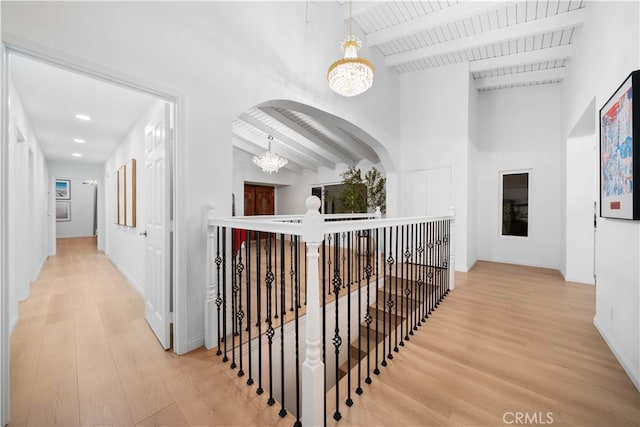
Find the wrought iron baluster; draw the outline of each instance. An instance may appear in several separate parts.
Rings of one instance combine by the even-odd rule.
[[[274,240],[273,247],[274,257],[274,291],[275,299],[274,297],[275,306],[275,310],[273,318],[278,319],[279,318],[278,303],[278,280],[275,280],[278,276],[278,246],[275,240],[275,234],[273,234],[272,237]],[[281,252],[280,257],[285,256]],[[282,285],[281,281],[280,283],[281,287]]]
[[[367,263],[365,267],[366,285],[366,313],[364,318],[367,329],[367,375],[364,383],[371,384],[372,380],[370,376],[371,368],[371,348],[370,344],[371,340],[371,327],[372,317],[370,311],[370,285],[372,273],[371,256],[371,230],[365,230],[365,245],[366,243],[365,254]]]
[[[254,382],[252,368],[252,335],[251,331],[252,327],[251,318],[251,313],[252,309],[251,302],[251,261],[252,257],[251,248],[251,231],[248,229],[246,236],[246,289],[246,305],[247,315],[246,328],[248,339],[248,374],[247,385],[252,385]]]
[[[322,316],[322,359],[323,363],[325,384],[327,379],[326,352],[326,297],[327,293],[326,286],[327,288],[326,265],[326,246],[327,236],[324,236],[322,243]],[[327,407],[326,388],[323,396],[324,408],[324,414],[327,414]],[[326,417],[325,415],[324,423],[326,427]]]
[[[226,227],[224,227],[222,231],[222,240],[223,253],[222,262],[223,294],[222,298],[223,318],[223,329],[224,351],[223,362],[228,362],[227,333],[227,300],[226,296],[227,284],[227,276],[226,272],[227,258],[226,254],[227,250],[226,233]]]
[[[358,362],[358,383],[355,392],[359,395],[363,394],[363,390],[361,386],[361,380],[362,376],[361,372],[362,358],[362,328],[359,326],[362,320],[361,309],[361,272],[362,274],[361,257],[362,252],[361,243],[361,231],[356,231],[357,241],[357,280],[358,308],[358,356],[357,354]]]
[[[407,288],[407,275],[405,272],[407,265],[406,254],[406,250],[400,254],[400,259],[402,260],[402,264],[400,268],[401,280],[401,284],[400,307],[401,311],[400,328],[400,340],[399,345],[404,347],[404,340],[406,339],[403,331],[404,329],[404,322],[408,317],[405,311],[406,301],[408,296],[406,292]],[[405,247],[405,225],[401,226],[400,245],[400,250],[403,251]]]
[[[380,279],[379,274],[379,259],[380,255],[379,250],[379,230],[377,227],[375,230],[375,249],[374,253],[375,259],[375,274],[376,278],[375,291],[376,300],[375,305],[376,322],[375,327],[376,337],[374,345],[375,345],[375,367],[373,371],[375,375],[379,375],[380,371],[378,365],[379,357],[378,350],[379,344],[377,340],[378,339],[379,329],[379,283]]]
[[[296,422],[294,423],[294,427],[301,427],[301,405],[300,398],[301,394],[300,387],[301,382],[300,377],[299,341],[299,309],[301,308],[300,303],[300,286],[299,277],[300,271],[299,267],[300,263],[299,248],[299,236],[293,236],[294,246],[294,256],[296,268],[294,273],[295,281],[295,359],[296,381]]]
[[[417,250],[418,254],[419,274],[418,283],[420,290],[420,305],[419,303],[420,318],[418,321],[418,326],[425,322],[426,293],[425,276],[426,273],[424,255],[424,223],[420,223],[418,227],[418,231],[419,245]]]
[[[282,314],[282,318],[280,324],[280,346],[281,376],[281,408],[279,412],[279,417],[286,417],[287,412],[284,406],[285,402],[285,345],[284,326],[285,322],[284,315],[286,314],[285,277],[285,238],[284,234],[280,234],[280,293]]]
[[[416,247],[415,224],[411,224],[411,265],[411,291],[412,289],[411,298],[412,328],[410,331],[410,335],[413,335],[413,331],[417,329],[417,300],[419,293],[417,287],[417,277],[416,279],[417,272],[416,251]]]
[[[290,311],[294,312],[294,307],[293,307],[295,295],[294,296],[295,290],[294,269],[293,246],[294,243],[293,236],[290,236],[289,246],[290,250],[290,274],[289,272],[290,278]]]
[[[387,255],[387,229],[383,227],[383,241],[382,245],[383,249],[382,254],[383,276],[383,291],[382,295],[383,323],[383,332],[382,359],[381,366],[387,366],[386,355],[386,342],[387,330],[386,326],[387,312],[387,308],[391,309],[391,306],[388,307],[387,294],[387,283],[391,281],[387,279],[387,262],[388,264]],[[389,314],[389,334],[391,330],[391,317]],[[391,349],[389,343],[389,354]]]
[[[339,354],[342,341],[339,332],[339,295],[341,283],[339,255],[340,247],[339,234],[335,232],[334,245],[334,274],[332,284],[334,289],[335,299],[335,323],[334,336],[332,341],[335,351],[335,378],[336,408],[333,417],[336,421],[342,418],[339,408],[340,403],[339,402]]]
[[[268,340],[268,356],[269,374],[268,372],[269,380],[269,397],[267,401],[268,406],[272,406],[275,402],[273,395],[273,355],[272,350],[273,338],[275,334],[275,331],[272,324],[272,313],[273,307],[272,303],[273,293],[272,293],[275,276],[272,267],[272,237],[271,233],[267,233],[267,273],[265,279],[267,290],[267,319],[268,327],[266,333]]]
[[[399,352],[398,343],[398,323],[402,324],[402,319],[398,313],[398,298],[399,294],[398,289],[398,283],[399,277],[398,270],[400,262],[395,262],[395,301],[394,305],[395,307],[394,336],[394,352]],[[395,259],[401,261],[402,258],[398,250],[398,246],[400,242],[399,235],[400,235],[398,226],[396,226],[395,251]],[[393,358],[390,353],[389,358]]]
[[[347,248],[347,283],[346,285],[347,289],[347,397],[345,404],[350,407],[354,404],[351,396],[351,324],[351,287],[352,283],[351,276],[352,265],[351,249],[352,233],[348,232],[346,249]]]
[[[238,259],[236,269],[238,275],[236,283],[237,290],[236,293],[236,299],[238,306],[236,313],[237,323],[237,329],[239,345],[239,370],[237,374],[240,378],[244,375],[243,366],[243,346],[242,337],[244,313],[242,305],[242,275],[244,268],[242,256],[241,238],[238,238]],[[237,230],[240,236],[241,236],[241,231]]]
[[[221,228],[219,225],[216,229],[216,256],[215,260],[217,272],[217,286],[215,303],[217,307],[217,348],[216,355],[222,355],[221,344],[221,306],[223,302],[220,291],[221,286],[222,282],[220,273],[222,261],[223,261],[220,252]]]
[[[331,272],[332,261],[331,256],[331,248],[328,253],[328,260],[327,262],[328,266],[328,270]],[[331,247],[331,243],[332,239],[331,233],[326,236],[326,240],[328,241],[328,246]],[[333,287],[329,286],[328,287],[328,294],[330,295],[332,294],[331,289]]]
[[[261,275],[261,232],[257,230],[256,235],[256,282],[257,298],[256,296],[257,304],[257,321],[258,333],[257,331],[258,341],[257,345],[258,349],[258,387],[256,390],[256,394],[261,395],[264,391],[262,383],[262,344],[261,340],[262,332],[262,314]]]

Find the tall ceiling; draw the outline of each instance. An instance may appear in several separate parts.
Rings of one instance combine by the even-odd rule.
[[[363,41],[366,46],[375,47],[384,57],[384,65],[393,68],[399,73],[408,73],[468,61],[476,87],[480,91],[560,82],[564,77],[565,67],[571,56],[576,31],[584,22],[586,1],[582,0],[475,1],[441,0],[437,1],[409,1],[353,2],[352,7],[353,21],[367,37]],[[349,3],[342,2],[343,19],[349,19]]]
[[[586,2],[582,0],[477,1],[473,0],[395,1],[354,1],[351,6],[356,35],[364,35],[364,45],[379,51],[385,60],[375,67],[388,67],[400,74],[415,72],[467,61],[477,90],[484,91],[524,86],[556,83],[562,81],[576,34],[584,19]],[[13,54],[10,62],[12,78],[24,105],[27,116],[47,158],[53,160],[79,160],[70,156],[75,151],[83,154],[82,160],[102,164],[153,100],[150,96],[75,74]],[[352,164],[364,159],[376,164],[380,161],[367,134],[354,126],[324,112],[298,105],[277,102],[257,106],[240,115],[233,124],[233,144],[236,149],[252,154],[262,154],[268,147],[267,135],[274,136],[272,149],[290,160],[286,168],[297,173],[307,170],[316,171],[321,167],[335,168],[338,163]],[[339,0],[337,8],[343,19],[349,20],[349,2]],[[76,113],[83,113],[93,117],[92,122],[81,122],[74,118]],[[84,145],[74,142],[74,138],[85,139]]]
[[[139,118],[150,106],[154,98],[145,94],[74,73],[15,54],[11,54],[9,61],[11,79],[19,96],[29,123],[47,159],[55,161],[74,161],[103,164],[122,141]],[[83,121],[76,118],[75,114],[83,114],[90,117],[91,121]],[[74,157],[71,153],[79,153],[82,157]],[[86,142],[80,143],[73,140],[77,138]]]

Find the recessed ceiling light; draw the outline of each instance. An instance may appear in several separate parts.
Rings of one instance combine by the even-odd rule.
[[[91,119],[91,117],[83,114],[76,114],[75,117],[80,120],[86,121],[90,121]]]
[[[74,138],[73,141],[79,143],[84,143],[87,142],[83,139],[78,138]]]
[[[82,154],[80,153],[72,153],[72,156],[77,157],[82,157]]]

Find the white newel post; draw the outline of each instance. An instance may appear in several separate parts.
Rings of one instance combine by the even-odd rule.
[[[302,236],[307,245],[307,281],[308,279],[306,318],[306,346],[305,359],[302,366],[302,426],[322,426],[324,422],[324,396],[325,392],[324,377],[324,365],[321,357],[322,353],[319,284],[319,253],[318,249],[323,239],[323,219],[318,210],[321,204],[320,199],[315,196],[311,196],[306,199],[307,212],[303,220]]]
[[[209,227],[209,221],[214,218],[214,208],[213,204],[208,204],[203,209],[203,216],[204,228],[206,233],[205,276],[204,320],[205,348],[209,350],[218,346],[216,334],[217,323],[215,297],[216,299],[217,280],[215,259],[216,255],[216,227]]]
[[[450,222],[449,243],[450,246],[449,249],[450,254],[449,259],[449,289],[451,290],[455,289],[455,232],[455,210],[453,206],[450,206],[448,214],[452,217]]]

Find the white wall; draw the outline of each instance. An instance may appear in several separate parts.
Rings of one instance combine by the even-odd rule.
[[[89,187],[94,187],[81,182],[86,179],[96,180],[98,184],[98,217],[97,250],[104,250],[104,209],[102,195],[103,191],[102,168],[99,164],[76,161],[69,161],[51,160],[47,162],[51,184],[50,199],[51,212],[55,212],[55,192],[53,188],[56,178],[73,180],[71,193],[72,223],[76,217],[81,219],[72,226],[65,226],[63,222],[57,222],[54,213],[50,218],[51,244],[49,250],[49,256],[56,255],[56,237],[72,237],[91,236],[93,208],[90,204],[89,198],[92,197]],[[79,188],[81,200],[77,200],[75,196]],[[57,235],[58,229],[64,235]],[[76,206],[77,201],[81,201],[80,206]]]
[[[467,271],[469,267],[467,256],[468,198],[468,154],[469,68],[466,62],[417,73],[406,73],[401,75],[401,101],[400,105],[402,154],[401,163],[402,175],[400,179],[400,217],[413,212],[420,206],[424,206],[429,212],[429,206],[434,204],[446,215],[444,199],[448,198],[449,204],[455,207],[456,220],[455,253],[456,270]],[[424,199],[424,203],[412,199]],[[452,171],[447,175],[443,170]]]
[[[144,296],[145,273],[145,237],[138,234],[144,231],[147,208],[144,203],[147,187],[144,170],[145,127],[164,107],[164,103],[158,100],[153,102],[147,110],[138,120],[126,136],[111,155],[105,164],[101,174],[106,182],[105,189],[105,220],[106,236],[105,253],[141,295]],[[136,159],[136,227],[129,227],[116,224],[115,208],[117,197],[115,175],[119,168],[132,159]]]
[[[640,2],[605,2],[588,2],[585,23],[576,40],[576,47],[567,71],[567,77],[564,84],[565,136],[575,127],[587,107],[595,97],[596,115],[593,119],[597,130],[597,112],[632,70],[640,68]],[[596,245],[596,312],[594,323],[636,386],[640,388],[640,222],[599,218]]]
[[[598,185],[597,153],[598,146],[597,135],[592,135],[567,139],[566,188],[566,232],[565,243],[566,251],[564,276],[566,280],[588,284],[594,284],[594,230],[593,221],[594,203],[597,199]]]
[[[551,85],[484,92],[480,94],[478,103],[479,109],[480,136],[478,140],[476,193],[477,197],[477,242],[478,258],[484,260],[559,269],[560,245],[564,235],[562,209],[563,200],[565,143],[561,117],[561,94],[560,85]],[[500,171],[530,170],[529,183],[529,222],[528,237],[501,236],[501,191]]]
[[[94,235],[94,215],[96,211],[95,202],[96,204],[96,185],[84,184],[84,179],[78,178],[70,178],[63,175],[55,177],[58,179],[67,179],[70,181],[71,199],[67,201],[70,203],[71,211],[70,221],[56,221],[56,234],[57,238],[87,237]]]
[[[28,298],[30,291],[30,283],[35,281],[47,257],[48,241],[48,173],[44,157],[26,116],[18,94],[10,81],[9,92],[9,114],[8,179],[8,220],[11,225],[8,231],[8,263],[10,332],[15,328],[18,318],[18,302]],[[18,129],[24,138],[19,142]]]
[[[165,2],[161,3],[121,2],[32,3],[8,2],[2,5],[2,26],[4,32],[122,73],[185,95],[184,164],[185,170],[184,219],[183,250],[187,283],[178,284],[186,287],[189,308],[187,331],[190,350],[203,344],[204,253],[205,237],[200,224],[202,207],[212,200],[221,216],[231,214],[232,166],[231,128],[233,120],[248,109],[264,101],[275,99],[289,99],[310,105],[350,121],[382,143],[393,156],[398,156],[399,115],[388,106],[396,105],[399,86],[397,74],[387,67],[377,65],[376,82],[371,90],[360,96],[347,99],[331,92],[326,82],[326,69],[341,53],[332,47],[346,34],[347,26],[334,2],[309,2],[309,17],[313,31],[309,33],[305,19],[306,2]],[[378,52],[365,46],[361,53],[375,64],[383,64],[383,58]]]

